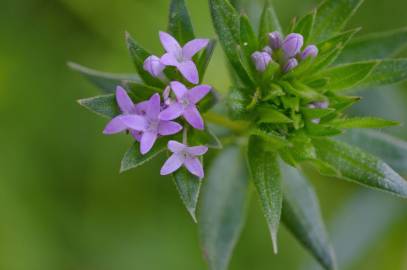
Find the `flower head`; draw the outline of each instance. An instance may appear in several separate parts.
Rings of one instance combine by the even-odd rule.
[[[143,68],[153,76],[156,77],[160,78],[164,77],[163,70],[165,69],[165,65],[162,64],[159,57],[155,56],[156,55],[152,55],[148,57],[144,62]]]
[[[315,58],[318,54],[318,48],[314,45],[308,45],[301,54],[301,59],[303,60],[309,57]]]
[[[204,171],[201,163],[198,157],[204,155],[208,151],[208,147],[204,146],[197,146],[189,147],[186,145],[172,140],[168,142],[168,148],[173,154],[170,156],[161,169],[160,174],[162,175],[166,175],[174,172],[184,165],[189,172],[195,175],[201,179],[204,177]]]
[[[287,58],[293,57],[297,55],[300,51],[303,45],[304,41],[303,36],[300,34],[294,33],[290,33],[285,39],[283,43],[282,48]]]
[[[199,83],[199,76],[198,71],[195,64],[192,60],[193,56],[201,50],[206,47],[209,41],[208,39],[195,39],[189,42],[182,48],[176,39],[167,33],[163,32],[160,32],[160,39],[162,44],[166,51],[166,53],[161,58],[161,63],[167,66],[172,66],[176,67],[187,80],[192,83],[195,84]]]
[[[197,103],[207,95],[210,91],[212,87],[208,85],[200,85],[188,90],[185,85],[179,82],[175,81],[170,84],[172,90],[176,96],[176,100],[171,103],[168,108],[162,111],[158,117],[162,120],[172,120],[177,118],[182,115],[189,124],[193,127],[197,129],[204,129],[204,123],[202,118],[196,106]]]
[[[257,71],[264,72],[267,68],[268,64],[272,61],[272,58],[270,54],[266,52],[262,52],[256,51],[258,52],[254,52],[251,56],[251,58],[255,66]]]

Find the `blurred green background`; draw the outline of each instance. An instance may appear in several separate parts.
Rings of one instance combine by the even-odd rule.
[[[153,270],[206,269],[200,253],[196,227],[182,205],[171,179],[159,176],[160,159],[125,174],[118,174],[121,157],[130,145],[130,138],[126,136],[104,136],[101,132],[106,121],[84,110],[75,101],[80,98],[96,95],[98,90],[66,67],[66,62],[70,60],[105,71],[133,72],[124,41],[124,30],[128,31],[147,48],[159,54],[158,31],[166,28],[168,0],[2,0],[0,10],[0,115],[1,119],[0,146],[0,270],[115,270],[140,269]],[[346,182],[315,178],[313,180],[320,198],[322,211],[338,253],[338,257],[343,269],[376,270],[392,270],[407,269],[407,213],[406,202],[374,191],[362,191],[359,187]],[[317,269],[311,258],[283,227],[280,234],[280,253],[274,257],[265,221],[259,209],[257,199],[253,196],[246,225],[231,263],[231,270],[298,269]],[[405,0],[367,0],[350,24],[363,26],[363,33],[399,28],[407,25]],[[371,113],[407,122],[407,86],[384,88],[389,97],[378,91],[371,91],[356,112],[365,114]],[[214,36],[206,0],[188,0],[198,36],[209,37]],[[302,14],[317,4],[315,0],[275,0],[275,6],[286,26],[291,17]],[[223,92],[229,84],[221,51],[219,46],[205,80]],[[407,140],[406,128],[397,128],[389,131]],[[258,9],[254,8],[250,14],[256,16]]]

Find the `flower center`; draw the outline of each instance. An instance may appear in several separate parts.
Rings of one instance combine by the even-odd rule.
[[[149,132],[158,133],[159,124],[159,120],[157,119],[149,119],[148,122],[147,127],[147,131]]]

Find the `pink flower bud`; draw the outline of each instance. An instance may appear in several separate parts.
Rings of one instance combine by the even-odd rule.
[[[264,47],[262,51],[268,53],[270,55],[272,55],[273,51],[271,47],[267,46],[265,47]]]
[[[293,58],[290,58],[287,62],[283,69],[284,72],[286,73],[292,70],[296,67],[298,66],[298,62],[297,59]]]
[[[306,58],[310,57],[315,58],[318,54],[318,48],[314,45],[308,45],[301,54],[301,59],[305,60]]]
[[[293,57],[297,55],[300,51],[303,45],[304,39],[303,41],[303,36],[300,34],[294,33],[290,33],[285,39],[282,46],[283,50],[284,51],[287,58]]]
[[[164,68],[165,70],[165,65],[162,64],[160,60],[161,59],[156,56],[152,55],[145,60],[143,68],[153,76],[156,77],[162,77],[163,73]]]
[[[258,52],[254,52],[251,57],[253,62],[255,66],[257,71],[264,72],[266,69],[268,65],[272,60],[272,57],[266,52],[260,52],[256,51]]]
[[[281,48],[283,40],[281,34],[278,32],[276,31],[269,34],[269,43],[270,47],[274,50],[277,50]]]

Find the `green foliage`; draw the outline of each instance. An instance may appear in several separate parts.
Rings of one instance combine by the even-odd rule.
[[[379,63],[373,70],[370,74],[359,86],[361,88],[369,88],[386,85],[392,84],[407,80],[407,59],[393,59],[389,60],[384,60]]]
[[[161,139],[159,139],[148,153],[144,155],[141,154],[139,150],[139,143],[135,142],[131,147],[125,154],[121,162],[121,165],[120,172],[124,172],[138,167],[149,161],[155,157],[159,154],[166,150],[166,146],[167,144],[165,140]]]
[[[106,95],[98,96],[90,98],[78,100],[78,103],[82,106],[91,111],[101,116],[108,118],[112,118],[116,116],[120,113],[120,111],[116,102],[115,95],[113,94],[108,94],[110,95]]]
[[[213,162],[203,186],[201,202],[201,209],[198,222],[200,241],[202,246],[203,254],[207,261],[211,270],[223,270],[227,269],[232,253],[240,234],[246,216],[245,212],[248,199],[248,181],[243,158],[238,147],[232,146],[221,151]]]
[[[283,33],[279,20],[272,4],[270,0],[265,0],[265,5],[262,12],[260,20],[259,33],[259,39],[261,43],[261,45],[265,45],[267,41],[267,34],[276,31]]]
[[[169,15],[168,32],[179,41],[181,45],[185,44],[189,41],[194,39],[195,37],[193,28],[187,8],[184,0],[172,0],[169,11]]]

